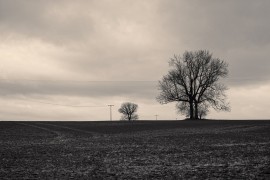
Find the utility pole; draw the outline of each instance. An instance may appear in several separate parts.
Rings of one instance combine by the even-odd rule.
[[[157,119],[158,115],[155,115],[157,121]]]
[[[108,105],[110,108],[110,121],[112,121],[112,106],[115,106],[113,105]]]

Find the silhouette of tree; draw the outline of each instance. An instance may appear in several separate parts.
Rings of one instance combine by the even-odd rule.
[[[138,120],[139,118],[137,114],[134,114],[137,112],[138,106],[139,105],[129,102],[125,102],[125,104],[124,102],[118,110],[119,112],[123,114],[121,118],[121,120],[127,120],[129,121],[134,120]]]
[[[189,112],[189,119],[199,119],[199,105],[202,103],[206,104],[212,107],[216,110],[228,111],[230,106],[226,102],[226,96],[225,94],[226,86],[219,82],[220,79],[227,77],[228,73],[228,64],[224,61],[217,58],[213,58],[209,51],[200,50],[198,51],[186,51],[182,56],[178,56],[174,55],[171,59],[169,63],[171,67],[167,75],[163,76],[162,80],[159,83],[159,87],[160,93],[157,99],[161,104],[164,104],[172,102],[178,102],[179,111],[187,112],[185,108],[188,108]]]

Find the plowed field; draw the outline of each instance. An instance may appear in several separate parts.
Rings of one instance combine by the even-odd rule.
[[[126,179],[203,179],[210,178],[233,179],[270,179],[270,121],[214,121],[148,121],[126,122],[10,122],[0,121],[0,179]]]

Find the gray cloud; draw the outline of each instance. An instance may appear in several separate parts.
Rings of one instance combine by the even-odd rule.
[[[146,3],[142,1],[138,3],[131,1],[92,1],[85,3],[85,1],[77,1],[76,3],[72,1],[29,1],[25,2],[17,1],[1,1],[1,19],[0,28],[3,34],[15,33],[30,38],[37,38],[49,43],[53,43],[64,48],[66,52],[54,58],[62,67],[72,71],[83,72],[95,77],[93,80],[145,80],[145,74],[149,74],[147,80],[154,80],[158,74],[158,70],[163,68],[160,64],[166,64],[168,57],[166,57],[165,63],[160,63],[163,53],[159,43],[164,43],[157,40],[159,28],[157,23],[158,19],[155,9],[156,3]],[[150,71],[153,69],[157,69],[157,71]],[[141,65],[146,63],[146,67]],[[138,73],[140,70],[145,72]]]
[[[44,1],[40,0],[34,1],[33,0],[27,1],[12,0],[10,1],[0,1],[0,29],[2,33],[15,33],[22,34],[29,38],[36,38],[40,39],[61,45],[74,42],[75,38],[78,41],[82,40],[86,37],[87,33],[93,32],[93,27],[87,24],[91,23],[91,18],[87,16],[81,16],[84,14],[80,10],[80,6],[75,4],[71,1],[50,1],[52,0]]]
[[[162,10],[166,24],[167,29],[174,34],[178,34],[183,41],[194,46],[209,48],[221,48],[225,50],[238,47],[244,47],[252,45],[258,45],[260,46],[269,45],[270,37],[269,31],[270,29],[268,22],[270,2],[266,0],[255,1],[249,0],[240,0],[236,1],[232,0],[224,1],[215,1],[211,0],[201,1],[197,0],[192,2],[186,1],[170,1],[163,2]]]
[[[215,1],[211,0],[203,1],[155,1],[150,3],[141,1],[136,2],[130,1],[88,1],[29,1],[25,2],[13,0],[9,1],[1,1],[0,17],[1,19],[0,28],[4,34],[12,33],[18,33],[30,38],[39,38],[46,42],[65,47],[66,53],[58,56],[55,60],[59,62],[63,68],[80,73],[84,72],[90,77],[94,77],[98,80],[158,80],[162,74],[166,73],[168,59],[174,54],[181,54],[186,50],[209,49],[214,55],[229,62],[232,78],[255,78],[259,80],[269,76],[269,68],[268,53],[270,46],[270,26],[268,22],[270,2],[266,0],[256,1],[247,0],[231,1]]]

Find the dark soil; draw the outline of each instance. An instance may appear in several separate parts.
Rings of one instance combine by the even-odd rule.
[[[0,179],[208,179],[270,179],[270,121],[204,121],[148,121],[126,122],[4,122],[0,122]]]

